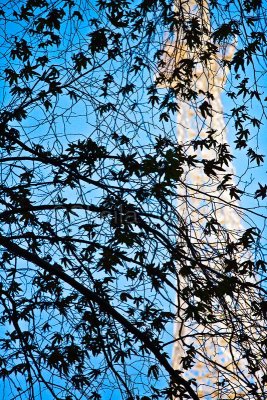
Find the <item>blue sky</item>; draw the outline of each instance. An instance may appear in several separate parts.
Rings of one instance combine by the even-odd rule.
[[[94,128],[95,121],[92,113],[89,121],[85,119],[85,114],[88,109],[85,109],[84,105],[82,106],[77,105],[74,109],[76,116],[73,114],[70,118],[67,128],[69,140],[76,140],[78,137],[83,138]],[[263,166],[255,168],[253,165],[243,177],[241,185],[245,186],[245,182],[248,182],[252,179],[250,186],[251,189],[256,190],[258,182],[266,182],[266,162]],[[247,163],[245,155],[246,150],[240,152],[233,149],[234,135],[232,129],[231,121],[228,126],[228,132],[229,140],[231,144],[233,153],[236,157],[234,164],[238,175],[242,175],[247,166]],[[62,134],[61,141],[62,147],[67,146],[67,141],[64,132],[63,126],[60,122],[54,126]],[[267,154],[267,142],[262,133],[259,141],[260,153]],[[6,385],[1,387],[0,391],[2,391],[2,400],[10,400],[10,392]],[[223,96],[223,100],[225,113],[229,113],[233,106],[227,97]],[[247,197],[240,203],[244,207],[251,207],[255,202],[252,198]],[[41,114],[39,109],[33,115],[32,121],[25,121],[33,125],[36,117],[45,119],[45,114]],[[254,107],[253,112],[257,118],[261,118],[261,112],[254,102],[252,105],[248,104],[248,107]],[[44,124],[41,130],[36,131],[36,140],[41,137],[47,128],[47,125]],[[175,128],[175,122],[171,124],[165,124],[165,130],[167,126],[172,132]],[[139,144],[144,145],[149,142],[150,138],[143,136],[143,141]],[[253,219],[257,226],[261,226],[263,220],[259,219]],[[62,96],[58,103],[59,107],[65,103],[64,96]],[[162,127],[162,123],[156,122],[158,133]],[[266,129],[266,125],[260,127],[263,134]],[[257,138],[255,137],[252,141],[252,145],[255,145]],[[114,123],[114,129],[119,126],[119,122]],[[50,398],[48,394],[46,394],[44,399],[49,400]],[[71,193],[70,191],[65,193],[69,197],[71,197]],[[112,398],[116,400],[120,398],[120,397],[116,395]],[[53,131],[51,134],[51,144],[53,140]],[[103,75],[103,71],[99,73],[99,77]],[[168,350],[171,354],[171,346],[169,346]],[[80,122],[77,124],[78,117]],[[95,92],[92,88],[92,94]],[[3,100],[7,101],[7,97]],[[32,131],[30,127],[28,131]],[[131,119],[130,114],[128,119]],[[175,116],[172,120],[175,121]],[[169,330],[172,330],[171,325]],[[98,194],[96,191],[96,197]]]

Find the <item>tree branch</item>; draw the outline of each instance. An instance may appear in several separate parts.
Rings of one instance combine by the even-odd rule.
[[[92,301],[100,307],[101,311],[110,315],[128,331],[131,333],[149,349],[169,374],[173,382],[184,387],[193,400],[199,400],[198,396],[187,381],[179,375],[179,371],[173,369],[171,365],[166,358],[147,336],[147,335],[138,329],[121,314],[114,309],[111,304],[67,274],[60,268],[56,268],[48,262],[42,259],[37,255],[30,252],[14,243],[4,236],[0,235],[0,245],[17,256],[23,258],[41,268],[45,271],[57,277],[84,296],[88,301]]]

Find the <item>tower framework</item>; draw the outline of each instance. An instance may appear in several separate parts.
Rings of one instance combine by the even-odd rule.
[[[208,5],[207,1],[176,1],[174,7],[177,18],[182,18],[185,24],[195,18],[202,33],[201,40],[197,47],[185,45],[183,26],[176,33],[176,38],[166,46],[165,69],[161,76],[161,85],[165,87],[177,85],[173,71],[186,64],[193,66],[190,83],[191,89],[198,94],[197,100],[177,100],[179,108],[177,124],[178,143],[182,145],[189,156],[202,160],[201,166],[196,165],[189,167],[184,172],[183,180],[178,189],[178,212],[190,239],[192,247],[205,261],[207,268],[212,269],[219,274],[225,274],[225,249],[233,242],[237,242],[239,233],[244,231],[237,201],[238,196],[225,188],[236,188],[233,179],[234,171],[231,156],[222,169],[217,170],[216,177],[208,171],[211,163],[218,158],[218,151],[229,148],[227,141],[226,130],[222,102],[222,92],[227,79],[227,63],[231,60],[234,50],[233,44],[219,48],[205,60],[202,56],[210,50],[211,42],[211,31]],[[251,326],[250,319],[251,299],[248,292],[232,298],[226,295],[224,307],[219,302],[214,304],[214,314],[218,316],[216,322],[197,323],[186,316],[187,305],[179,298],[175,334],[176,340],[173,350],[173,368],[180,370],[183,376],[189,380],[196,380],[198,397],[208,399],[250,399],[245,387],[254,380],[249,373],[244,355],[245,346],[241,346],[234,334],[235,327],[229,326],[234,322],[238,332],[245,329],[247,334],[258,338],[257,328]],[[186,277],[179,269],[178,293],[191,288]],[[246,251],[242,251],[234,262],[243,262],[252,256]],[[218,228],[213,232],[209,227],[210,221]],[[192,364],[185,362],[191,353],[193,360]],[[199,300],[195,298],[191,301],[196,304]],[[244,280],[251,279],[246,276]],[[228,316],[226,310],[230,311]]]

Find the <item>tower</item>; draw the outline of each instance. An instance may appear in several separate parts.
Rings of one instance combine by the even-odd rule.
[[[185,148],[188,155],[204,160],[204,164],[189,166],[185,172],[178,188],[178,210],[186,230],[190,232],[191,243],[202,257],[205,251],[206,266],[222,274],[224,273],[223,257],[217,256],[224,253],[224,248],[237,239],[238,232],[243,230],[241,219],[237,205],[238,194],[232,176],[234,172],[228,145],[221,96],[227,77],[227,63],[233,55],[234,46],[230,45],[216,49],[212,47],[210,22],[208,4],[206,0],[176,0],[173,9],[185,24],[194,16],[202,35],[197,47],[185,45],[185,33],[182,23],[174,39],[165,49],[165,66],[159,77],[160,87],[176,86],[180,78],[175,79],[173,72],[178,67],[188,66],[187,72],[191,75],[191,89],[198,94],[197,99],[177,99],[179,108],[177,123],[178,142]],[[222,322],[218,322],[223,310],[219,303],[214,305],[218,316],[218,321],[214,323],[207,322],[205,326],[191,321],[184,316],[186,307],[180,298],[175,333],[176,340],[173,350],[173,365],[189,380],[195,379],[198,385],[197,391],[200,398],[211,399],[230,399],[245,398],[244,389],[249,379],[243,356],[238,343],[232,335],[233,329],[226,324],[227,316],[223,315]],[[229,311],[233,306],[241,322],[237,329],[242,329],[247,326],[249,333],[255,334],[246,324],[246,310],[250,301],[246,294],[240,297],[238,305],[233,305],[233,300],[229,297]],[[224,151],[229,159],[222,169],[217,165],[216,175],[208,170],[218,158],[218,151]],[[186,278],[179,269],[179,292],[187,286]],[[194,364],[185,369],[184,362],[190,351],[193,355]],[[212,232],[209,225],[210,221],[217,226],[217,231]],[[251,256],[244,251],[240,256],[243,260]],[[204,52],[208,53],[207,59],[203,58]],[[216,141],[216,148],[211,144]],[[219,331],[224,333],[215,334]]]

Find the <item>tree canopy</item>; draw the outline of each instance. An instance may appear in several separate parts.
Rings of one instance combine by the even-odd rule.
[[[0,186],[0,256],[0,349],[0,387],[3,399],[112,400],[157,400],[169,398],[210,399],[199,391],[200,379],[189,374],[199,360],[216,371],[217,384],[212,397],[220,399],[238,398],[262,400],[266,395],[266,336],[267,300],[265,246],[264,232],[267,189],[263,174],[265,149],[261,133],[264,127],[266,97],[264,83],[266,72],[266,4],[260,0],[217,1],[123,0],[9,0],[0,4],[1,33]],[[199,73],[206,74],[212,63],[216,63],[225,107],[224,118],[239,164],[236,174],[230,166],[234,156],[226,142],[219,141],[211,120],[219,114],[211,88],[200,89],[196,83]],[[227,368],[204,351],[206,339],[218,343],[224,339],[234,360],[234,368]],[[176,127],[189,130],[179,117],[187,109],[194,110],[191,118],[197,121],[194,136],[181,143]],[[228,206],[242,223],[230,227],[219,222],[213,210]],[[174,343],[184,346],[181,369],[173,367],[170,354]],[[173,325],[179,317],[187,327],[184,336],[173,333]],[[190,178],[196,169],[206,178],[198,186]],[[199,197],[205,206],[197,208],[191,200]],[[214,157],[205,157],[205,150]],[[229,47],[233,54],[227,57]]]

